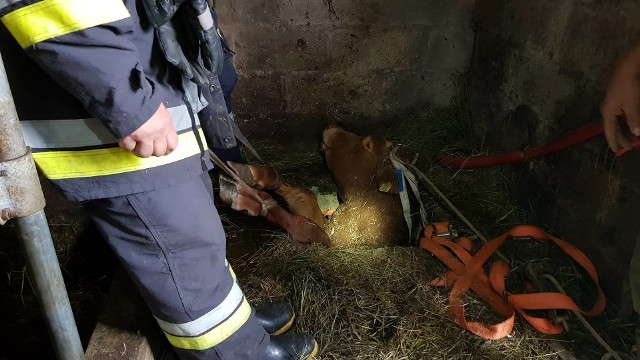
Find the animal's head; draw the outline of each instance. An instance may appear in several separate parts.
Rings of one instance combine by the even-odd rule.
[[[340,197],[344,199],[352,195],[370,191],[380,191],[390,193],[398,193],[398,184],[395,169],[389,157],[393,144],[379,137],[373,136],[360,136],[338,127],[329,127],[323,131],[321,149],[324,153],[328,168],[338,187]]]

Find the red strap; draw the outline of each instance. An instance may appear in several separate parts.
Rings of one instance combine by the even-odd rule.
[[[440,286],[452,286],[449,301],[449,316],[460,326],[485,339],[499,339],[511,333],[515,315],[514,307],[535,329],[547,334],[557,334],[563,330],[562,326],[553,324],[547,319],[530,316],[524,310],[566,309],[578,311],[585,315],[594,316],[604,312],[605,298],[599,286],[596,269],[583,252],[566,242],[556,238],[533,226],[517,226],[501,236],[488,242],[473,256],[469,247],[470,242],[469,238],[462,238],[457,244],[437,235],[448,231],[448,223],[436,223],[426,227],[420,246],[432,253],[452,270],[429,284]],[[506,239],[517,240],[533,238],[554,242],[587,271],[598,287],[598,295],[595,305],[588,311],[581,310],[569,296],[559,293],[508,294],[505,288],[505,279],[510,269],[505,261],[496,261],[490,268],[489,277],[485,274],[482,267],[487,260],[500,246]],[[492,324],[467,321],[464,312],[463,294],[470,289],[506,319],[502,323]]]

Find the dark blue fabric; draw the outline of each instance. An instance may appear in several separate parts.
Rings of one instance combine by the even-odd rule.
[[[223,93],[226,106],[229,113],[232,113],[232,101],[231,96],[234,90],[238,80],[238,75],[232,60],[234,58],[231,56],[225,56],[223,68],[222,73],[218,77]]]
[[[217,148],[212,148],[212,151],[223,161],[229,161],[237,163],[246,163],[241,153],[239,146],[235,146],[227,149]]]
[[[224,62],[222,72],[218,77],[223,93],[228,112],[232,113],[231,95],[234,90],[238,80],[238,75],[233,62],[233,52],[227,40],[224,36],[221,31],[220,31],[224,53]],[[219,25],[217,13],[213,10],[212,14],[216,28]]]
[[[210,83],[208,89],[203,89],[202,95],[209,105],[199,112],[200,123],[205,133],[207,143],[211,149],[220,148],[228,148],[236,146],[233,124],[233,120],[227,110],[219,82],[217,77],[213,77],[209,79]]]
[[[56,98],[66,96],[75,98],[63,102],[74,104],[80,103],[91,116],[99,118],[119,139],[129,135],[149,119],[163,102],[167,108],[183,104],[178,73],[171,70],[168,62],[163,60],[163,56],[155,40],[155,32],[136,0],[126,0],[125,4],[131,16],[127,18],[63,35],[51,40],[43,41],[22,51],[15,48],[15,39],[10,43],[0,42],[0,50],[4,57],[12,57],[19,60],[10,62],[16,67],[7,70],[14,71],[24,65],[33,67],[34,60],[48,76],[39,76],[37,81],[12,81],[13,97],[29,100],[39,106],[22,106],[19,100],[18,114],[30,113],[22,119],[52,119],[52,110],[57,106],[45,97],[34,98],[32,89],[41,86],[43,82],[54,81],[66,91],[51,94]],[[77,111],[70,114],[59,114],[60,118],[73,118]],[[25,57],[25,52],[30,58]]]

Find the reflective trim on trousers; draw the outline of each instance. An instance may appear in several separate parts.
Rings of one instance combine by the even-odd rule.
[[[170,323],[157,318],[158,323],[172,345],[178,348],[196,350],[203,350],[217,345],[225,340],[239,329],[248,319],[252,310],[244,296],[238,285],[234,282],[232,289],[221,304],[206,314],[194,320],[187,323],[177,324]]]

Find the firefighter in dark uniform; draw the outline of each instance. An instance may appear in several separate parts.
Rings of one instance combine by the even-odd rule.
[[[130,275],[169,341],[182,359],[311,359],[317,350],[317,343],[307,334],[270,336],[269,332],[286,328],[292,317],[276,307],[266,306],[261,313],[248,304],[226,259],[225,234],[213,202],[211,184],[206,172],[212,168],[196,112],[207,105],[199,88],[220,88],[216,77],[203,74],[220,72],[221,57],[214,56],[221,46],[215,32],[208,5],[202,0],[175,1],[93,0],[0,0],[0,46],[25,138],[41,171],[69,200],[82,202],[88,214]],[[198,24],[199,59],[194,57],[192,48],[180,49],[180,31],[187,28],[172,25],[181,10],[185,19],[182,24]],[[210,100],[214,106],[225,106],[215,97]]]

